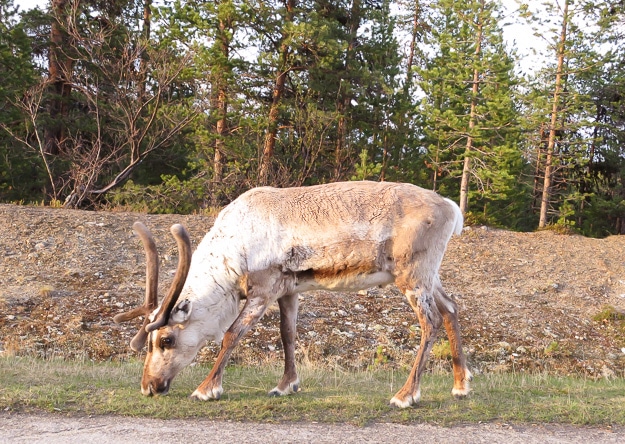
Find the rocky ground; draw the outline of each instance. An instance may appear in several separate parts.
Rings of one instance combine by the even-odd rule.
[[[517,233],[472,226],[450,242],[440,273],[447,292],[455,296],[461,309],[461,329],[473,373],[503,371],[547,371],[559,374],[581,374],[599,378],[625,375],[625,237],[611,237],[599,240],[551,232]],[[133,354],[127,345],[139,326],[139,320],[123,325],[113,324],[112,316],[141,303],[144,292],[145,261],[142,247],[131,228],[134,221],[142,220],[154,232],[161,256],[161,294],[165,293],[177,262],[177,250],[168,230],[173,223],[183,223],[188,229],[195,247],[213,222],[210,216],[149,215],[118,212],[93,212],[0,204],[0,354],[90,358],[94,360],[124,359]],[[420,330],[415,316],[396,288],[372,288],[358,294],[319,292],[302,295],[298,328],[298,352],[300,360],[346,368],[364,368],[377,365],[403,367],[412,364]],[[237,362],[253,364],[281,358],[276,306],[245,339],[232,358]],[[449,368],[446,345],[443,339],[436,346],[429,366]],[[214,358],[218,345],[208,344],[197,358],[207,362]]]

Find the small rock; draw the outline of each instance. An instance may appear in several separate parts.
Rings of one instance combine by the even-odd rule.
[[[510,350],[511,348],[510,344],[504,341],[498,343],[498,346],[505,350]]]
[[[604,365],[601,370],[602,377],[608,379],[610,379],[614,377],[615,376],[615,372],[611,369]]]

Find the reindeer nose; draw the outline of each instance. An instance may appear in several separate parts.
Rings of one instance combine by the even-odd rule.
[[[167,395],[169,390],[169,380],[163,380],[165,381],[152,382],[148,385],[149,395],[147,396],[160,395]]]
[[[143,383],[141,386],[141,393],[145,396],[152,396],[153,394],[152,385],[150,384],[144,387]]]

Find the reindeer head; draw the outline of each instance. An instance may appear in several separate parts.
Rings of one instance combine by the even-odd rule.
[[[131,320],[142,315],[145,317],[142,327],[131,341],[131,348],[139,352],[147,342],[148,349],[145,361],[141,385],[141,390],[144,395],[167,394],[171,381],[179,371],[193,360],[201,344],[193,330],[188,327],[192,304],[189,300],[178,301],[186,280],[191,262],[191,247],[189,237],[183,226],[178,224],[172,226],[170,230],[178,245],[179,257],[177,269],[171,287],[159,308],[157,291],[159,260],[155,242],[149,230],[141,222],[135,222],[133,228],[142,241],[146,254],[146,292],[144,304],[128,312],[119,314],[113,318],[116,323]]]

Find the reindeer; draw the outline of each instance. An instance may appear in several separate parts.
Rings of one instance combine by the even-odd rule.
[[[417,315],[421,328],[421,340],[414,364],[406,382],[390,401],[391,406],[406,408],[420,401],[420,380],[439,327],[444,324],[452,350],[454,382],[452,394],[459,398],[468,395],[471,376],[461,345],[457,304],[443,291],[438,272],[446,247],[453,233],[460,234],[464,219],[457,205],[435,193],[410,184],[361,181],[282,189],[263,187],[247,191],[223,209],[193,255],[187,231],[179,224],[170,227],[180,252],[178,265],[170,290],[159,307],[157,298],[158,256],[153,237],[142,223],[133,224],[146,250],[146,293],[144,305],[114,318],[117,323],[144,315],[145,319],[142,327],[131,342],[132,349],[139,352],[147,342],[148,347],[141,384],[142,394],[149,396],[167,393],[175,376],[190,363],[207,340],[221,341],[221,348],[212,370],[190,397],[200,400],[221,399],[224,368],[233,350],[242,338],[261,318],[271,304],[277,301],[280,312],[280,330],[285,362],[283,377],[268,395],[281,396],[297,392],[300,388],[295,362],[296,325],[299,293],[315,290],[352,291],[394,283],[402,292]],[[239,302],[244,296],[246,300],[239,313]]]

